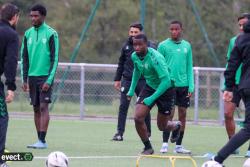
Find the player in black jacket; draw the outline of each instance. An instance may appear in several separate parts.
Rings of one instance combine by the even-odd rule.
[[[123,46],[121,52],[121,57],[120,55],[118,66],[114,80],[115,81],[114,85],[115,89],[116,89],[121,92],[120,101],[119,111],[118,118],[117,133],[113,136],[112,140],[117,141],[122,141],[123,139],[123,134],[125,130],[125,127],[128,109],[129,107],[130,101],[128,100],[126,95],[129,89],[132,79],[133,70],[134,68],[133,63],[131,59],[131,56],[134,51],[133,45],[132,41],[133,37],[141,33],[142,33],[143,28],[142,24],[138,23],[134,23],[130,25],[129,30],[129,37],[125,44]],[[140,92],[141,91],[145,84],[145,79],[141,78],[138,83],[135,91],[137,96]],[[151,134],[151,119],[150,114],[145,118],[145,122],[147,126],[149,137]],[[156,48],[153,43],[149,42],[148,46],[155,48]]]
[[[16,86],[15,81],[17,64],[18,52],[18,35],[16,31],[15,32],[15,27],[18,21],[19,17],[19,9],[14,5],[7,3],[2,6],[1,10],[0,33],[0,79],[3,73],[6,79],[5,84],[7,87],[7,94],[5,97],[4,86],[3,81],[0,81],[0,166],[7,166],[1,158],[5,148],[6,136],[8,124],[8,114],[7,109],[6,102],[9,103],[13,101],[14,95],[14,91],[16,90]]]
[[[230,59],[228,61],[228,66],[224,74],[225,78],[225,85],[226,87],[223,96],[225,102],[231,101],[233,97],[233,90],[235,86],[235,79],[236,71],[242,62],[242,71],[238,89],[242,99],[245,105],[245,114],[244,127],[230,139],[226,145],[222,148],[214,158],[214,160],[222,164],[224,160],[238,148],[250,139],[250,20],[243,26],[244,33],[238,36],[236,40],[235,45],[231,53]]]

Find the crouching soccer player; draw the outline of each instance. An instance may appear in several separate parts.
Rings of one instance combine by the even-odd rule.
[[[132,59],[134,66],[132,81],[129,91],[127,95],[129,99],[134,95],[135,88],[140,77],[142,76],[146,79],[146,84],[142,90],[137,100],[134,118],[136,130],[142,141],[145,147],[141,154],[153,154],[154,152],[148,137],[146,124],[145,123],[145,118],[148,114],[155,103],[158,106],[157,123],[159,130],[163,131],[168,130],[173,131],[171,138],[171,142],[175,142],[179,137],[180,133],[181,123],[179,122],[173,123],[175,122],[170,121],[171,110],[174,105],[174,91],[171,87],[171,81],[169,76],[168,69],[164,57],[158,52],[152,48],[147,48],[147,38],[145,34],[140,34],[135,36],[133,40],[133,46],[135,51],[132,55]]]

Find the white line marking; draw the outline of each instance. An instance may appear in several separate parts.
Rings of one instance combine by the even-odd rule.
[[[120,159],[127,158],[136,158],[139,156],[79,156],[79,157],[77,156],[75,157],[67,157],[70,159],[114,159],[112,158],[117,159],[122,158]],[[33,158],[37,159],[47,159],[47,157],[41,157],[36,156],[36,157]]]
[[[125,159],[132,158],[136,158],[139,156],[72,156],[67,158],[72,159]],[[207,158],[201,155],[193,155],[195,156],[191,156],[189,157],[196,158]],[[35,157],[33,158],[35,159],[47,159],[47,157],[37,156]],[[245,158],[245,156],[230,156],[230,158]],[[158,155],[161,156],[177,156],[175,155],[169,155],[165,154],[167,155]]]

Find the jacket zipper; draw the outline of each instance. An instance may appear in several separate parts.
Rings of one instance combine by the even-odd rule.
[[[36,30],[37,33],[36,38],[36,43],[38,40],[38,27]]]

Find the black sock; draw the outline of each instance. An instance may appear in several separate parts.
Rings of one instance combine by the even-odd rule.
[[[184,131],[182,131],[181,130],[180,135],[176,143],[176,145],[181,145],[182,144],[182,140],[184,135]]]
[[[41,131],[39,136],[39,140],[43,142],[44,143],[46,143],[45,139],[46,135],[46,132],[42,131]]]
[[[218,155],[214,157],[214,160],[219,163],[222,164],[224,160],[225,159]]]
[[[144,147],[145,145],[145,150],[153,148],[152,147],[152,146],[149,140],[145,140],[147,141],[143,141]]]
[[[40,131],[37,131],[37,135],[39,140],[40,140]]]
[[[170,132],[168,131],[163,131],[163,141],[164,143],[168,143],[169,138],[170,134]]]

